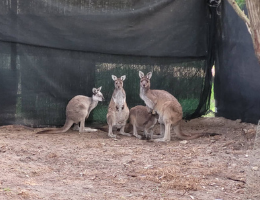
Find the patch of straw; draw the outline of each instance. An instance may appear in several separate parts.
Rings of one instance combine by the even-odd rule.
[[[170,166],[172,167],[167,167],[152,169],[148,169],[140,171],[144,176],[141,177],[144,179],[149,180],[158,183],[164,188],[168,189],[187,190],[191,190],[195,191],[199,189],[200,187],[200,180],[202,179],[193,175],[186,175],[188,174],[182,172],[180,168],[178,168],[175,166]]]

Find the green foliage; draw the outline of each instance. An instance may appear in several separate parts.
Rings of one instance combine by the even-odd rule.
[[[203,116],[204,117],[215,117],[215,113],[214,115],[215,111],[215,105],[214,90],[214,84],[212,84],[211,92],[210,101],[210,106],[209,111],[211,112],[207,112],[209,113]]]
[[[236,0],[236,2],[241,9],[243,9],[245,5],[245,0]]]
[[[3,188],[2,190],[6,192],[10,192],[12,190],[9,188]]]

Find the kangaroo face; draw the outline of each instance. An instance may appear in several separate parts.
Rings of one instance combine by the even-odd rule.
[[[123,87],[123,81],[125,80],[126,76],[125,75],[120,77],[120,78],[115,77],[117,76],[112,75],[112,79],[114,80],[114,85],[116,89],[124,88]]]
[[[120,89],[118,88],[123,88],[123,81],[119,78],[114,82],[115,88]]]
[[[139,71],[140,83],[140,87],[145,89],[149,89],[150,87],[150,80],[152,76],[152,72],[147,73],[146,77],[143,72]]]
[[[140,79],[140,87],[143,88],[149,88],[150,84],[150,80],[144,77],[145,78]]]
[[[104,101],[105,100],[103,96],[103,95],[100,90],[101,90],[102,87],[101,87],[97,88],[98,89],[94,88],[92,89],[93,95],[93,99],[96,101]]]

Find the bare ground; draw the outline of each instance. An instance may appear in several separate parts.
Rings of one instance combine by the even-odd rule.
[[[242,123],[221,118],[201,118],[182,123],[183,131],[187,133],[197,131],[223,134],[212,137],[204,137],[188,141],[181,141],[173,136],[170,143],[153,143],[131,137],[120,136],[119,140],[114,140],[107,137],[107,133],[101,131],[93,133],[85,133],[81,134],[72,130],[64,134],[40,135],[35,133],[42,129],[27,129],[21,126],[0,126],[0,200],[32,199],[79,200],[127,199],[138,200],[144,199],[151,200],[155,199],[190,200],[194,199],[205,200],[217,199],[230,200],[260,199],[255,189],[260,185],[259,177],[252,182],[246,177],[253,171],[258,173],[259,159],[257,163],[250,152],[253,149],[257,125]],[[254,177],[260,174],[256,173]]]

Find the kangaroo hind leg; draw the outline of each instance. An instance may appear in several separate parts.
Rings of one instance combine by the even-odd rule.
[[[117,135],[113,134],[113,129],[112,131],[113,127],[113,126],[109,124],[109,127],[108,136],[112,138],[116,138],[116,136]]]
[[[139,139],[143,138],[139,135],[138,136],[137,128],[135,124],[133,124],[133,135]]]
[[[165,130],[164,137],[162,138],[156,139],[153,141],[160,142],[169,142],[171,139],[171,133],[170,132],[171,128],[171,124],[170,123],[166,123],[168,124],[165,124]]]
[[[85,118],[83,118],[80,122],[80,124],[79,133],[83,133],[85,128]]]
[[[125,133],[124,128],[125,130],[125,125],[123,125],[120,129],[120,134],[122,135],[129,136],[133,136],[131,134],[127,133]]]
[[[113,125],[115,124],[114,121],[115,117],[113,113],[108,113],[107,116],[107,123],[109,127],[108,133],[108,137],[115,138],[117,137],[115,136],[117,135],[113,134]]]

